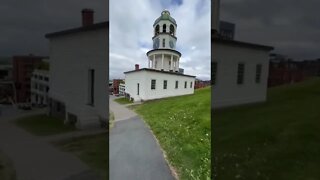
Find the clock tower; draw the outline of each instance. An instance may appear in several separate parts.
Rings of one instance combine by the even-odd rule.
[[[153,25],[154,31],[154,36],[152,37],[153,43],[153,49],[147,52],[148,60],[148,68],[152,69],[164,71],[179,72],[179,62],[181,55],[181,53],[175,50],[176,44],[177,39],[176,34],[177,25],[175,19],[170,16],[170,12],[167,10],[163,10],[160,17],[156,19]]]

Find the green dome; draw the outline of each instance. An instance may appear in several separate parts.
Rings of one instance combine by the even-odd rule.
[[[171,21],[174,25],[177,25],[175,19],[170,16],[170,12],[168,10],[164,10],[163,12],[162,10],[161,16],[158,18],[156,20],[153,25],[154,27],[159,21],[163,20],[167,20]]]

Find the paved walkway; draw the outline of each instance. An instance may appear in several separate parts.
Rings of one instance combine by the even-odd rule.
[[[19,117],[33,114],[42,113],[44,112],[31,112],[29,113],[18,113],[14,115],[0,116],[0,148],[12,161],[17,174],[17,180],[96,180],[100,179],[89,167],[74,156],[72,154],[63,152],[54,147],[39,137],[34,136],[27,132],[15,126],[11,121]]]
[[[163,154],[160,148],[149,129],[139,117],[135,113],[124,106],[114,102],[110,102],[110,110],[114,112],[115,118],[115,126],[110,130],[109,141],[109,174],[110,180],[122,180],[126,179],[135,180],[174,180],[169,167],[163,156]],[[112,101],[113,97],[109,97],[110,101]]]
[[[126,105],[122,105],[114,101],[114,100],[118,98],[112,95],[110,95],[109,98],[109,103],[110,111],[114,113],[115,121],[119,121],[128,119],[136,116],[136,114],[132,111],[124,107]]]

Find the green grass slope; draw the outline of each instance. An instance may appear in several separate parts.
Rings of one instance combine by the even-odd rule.
[[[297,180],[304,179],[309,180],[320,179],[320,107],[320,78],[314,78],[299,84],[289,85],[269,89],[267,102],[262,104],[252,105],[213,111],[213,147],[214,159],[213,163],[214,171],[214,178],[227,180],[236,179],[247,179],[245,180],[258,179]]]
[[[60,119],[48,116],[44,114],[40,115],[34,115],[26,117],[20,118],[14,121],[15,124],[20,127],[35,135],[40,136],[45,136],[63,133],[72,132],[70,131],[74,131],[77,129],[75,127],[64,124],[63,119]]]
[[[210,110],[211,104],[211,88],[203,88],[205,89],[196,90],[194,95],[190,95],[170,98],[160,100],[150,101],[136,107],[135,111],[143,117],[143,118],[149,125],[165,151],[168,157],[170,164],[173,165],[181,179],[210,179],[211,169],[210,153],[211,139],[211,114]]]

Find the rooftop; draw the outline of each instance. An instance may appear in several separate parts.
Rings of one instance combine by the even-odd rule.
[[[124,72],[124,74],[133,73],[135,72],[146,71],[160,73],[175,75],[181,76],[192,77],[197,77],[195,76],[183,74],[177,72],[163,71],[153,69],[145,68],[140,68],[142,69],[135,70]]]
[[[220,43],[232,45],[241,46],[245,47],[261,49],[270,51],[274,49],[274,47],[270,46],[263,45],[251,43],[239,41],[233,40],[223,39],[216,37],[213,36],[213,31],[212,29],[212,34],[211,39],[212,43],[217,42],[215,43]]]
[[[76,28],[65,30],[57,32],[51,33],[45,35],[46,38],[51,38],[56,37],[63,36],[80,32],[84,32],[89,31],[100,29],[107,28],[109,27],[109,21],[104,21],[106,22],[102,22],[94,24],[87,26],[83,26]]]
[[[168,10],[164,10],[163,12],[162,10],[161,16],[155,20],[154,24],[152,25],[155,26],[159,21],[163,20],[167,20],[171,21],[174,25],[177,25],[175,19],[170,16],[170,12]]]

